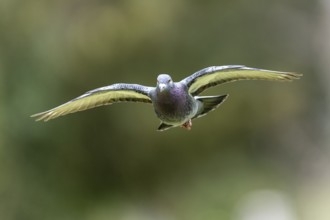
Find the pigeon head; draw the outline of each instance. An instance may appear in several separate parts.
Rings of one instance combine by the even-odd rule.
[[[174,85],[173,81],[169,75],[165,74],[160,74],[157,78],[157,90],[160,92],[169,91]]]

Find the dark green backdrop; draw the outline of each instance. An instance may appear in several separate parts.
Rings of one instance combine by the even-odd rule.
[[[322,213],[322,205],[330,203],[330,190],[323,175],[330,167],[327,159],[329,150],[326,141],[327,84],[323,81],[319,58],[327,41],[322,36],[322,6],[317,1],[303,0],[198,1],[178,0],[105,1],[69,0],[50,1],[44,0],[1,0],[0,8],[0,219],[5,220],[83,220],[188,219],[224,219],[245,220],[251,215],[265,212],[269,217],[279,213],[289,217],[276,220],[312,219],[319,214],[327,219],[330,215]],[[229,98],[218,110],[195,122],[190,132],[177,128],[161,133],[155,131],[159,123],[150,105],[130,103],[103,107],[63,117],[47,123],[35,122],[29,115],[54,107],[91,89],[119,82],[136,83],[153,86],[159,73],[170,73],[176,81],[209,65],[241,64],[253,67],[303,73],[303,79],[290,83],[264,82],[260,81],[238,82],[211,89],[204,94],[230,94]]]

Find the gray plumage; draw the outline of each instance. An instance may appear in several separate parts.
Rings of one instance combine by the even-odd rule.
[[[192,125],[191,120],[205,115],[209,112],[217,108],[227,97],[227,95],[215,96],[197,96],[206,89],[221,84],[241,80],[265,80],[288,81],[300,78],[301,74],[273,71],[247,67],[240,65],[230,65],[228,66],[215,66],[206,68],[199,71],[178,82],[173,82],[170,76],[166,74],[160,74],[157,78],[157,87],[151,87],[135,84],[114,84],[89,91],[82,95],[68,102],[47,111],[32,115],[31,117],[36,117],[38,122],[40,120],[46,121],[68,114],[104,105],[108,105],[120,102],[135,102],[152,103],[157,117],[162,121],[158,129],[161,131],[173,127],[180,126],[190,130]]]

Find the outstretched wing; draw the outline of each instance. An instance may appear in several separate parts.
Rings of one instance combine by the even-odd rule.
[[[248,67],[240,65],[230,65],[228,66],[214,66],[205,68],[201,70],[182,80],[181,82],[186,84],[188,86],[188,90],[194,97],[206,89],[220,84],[240,80],[270,80],[285,81],[289,81],[300,78],[301,74],[292,73],[275,71],[253,68]]]
[[[151,99],[149,97],[149,93],[154,87],[147,87],[135,84],[114,84],[112,85],[103,87],[93,90],[89,91],[82,95],[68,102],[47,111],[32,115],[31,117],[36,117],[37,122],[41,120],[46,121],[68,114],[104,105],[108,105],[119,102],[125,102],[129,101],[134,102],[138,102],[151,103]]]

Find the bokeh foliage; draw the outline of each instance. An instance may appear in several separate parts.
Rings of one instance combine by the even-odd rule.
[[[145,0],[101,1],[1,0],[0,8],[0,219],[87,219],[234,219],[237,213],[237,204],[246,193],[262,189],[276,189],[291,199],[296,214],[301,219],[309,219],[304,208],[309,205],[304,189],[309,183],[307,173],[317,170],[309,170],[309,164],[322,160],[327,151],[321,141],[324,134],[321,118],[325,104],[324,91],[320,83],[314,38],[317,31],[318,7],[317,2],[305,0],[197,1],[180,0],[158,1]],[[300,72],[306,74],[301,80],[290,83],[256,82],[238,82],[209,90],[205,94],[230,94],[229,98],[218,110],[203,118],[195,121],[192,131],[188,132],[178,128],[161,133],[154,131],[159,124],[150,105],[129,103],[100,108],[60,118],[48,123],[35,123],[28,115],[53,107],[79,95],[88,90],[114,83],[121,82],[154,85],[158,73],[169,72],[176,81],[204,67],[227,64],[244,64],[248,66],[278,70]]]

